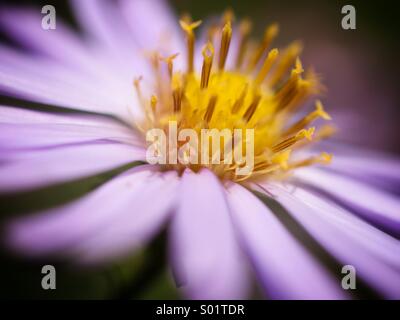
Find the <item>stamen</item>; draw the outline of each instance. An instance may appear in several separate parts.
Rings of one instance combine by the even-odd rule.
[[[282,78],[287,72],[290,67],[295,61],[297,57],[298,57],[302,50],[302,45],[298,42],[294,42],[285,50],[269,82],[269,85],[272,87],[276,85]]]
[[[288,106],[298,94],[302,90],[299,90],[300,86],[299,83],[301,80],[300,76],[303,71],[302,64],[298,58],[296,61],[296,67],[292,71],[290,77],[286,83],[279,89],[275,96],[275,100],[279,103],[278,104],[277,110],[281,110]]]
[[[136,77],[133,82],[137,96],[142,107],[144,107],[145,103],[144,104],[144,99],[142,94],[140,86],[140,82],[143,80],[143,76],[138,76],[140,77]]]
[[[161,58],[164,62],[166,62],[168,68],[168,72],[170,79],[172,79],[173,69],[173,61],[179,54],[180,53],[176,53],[174,54],[164,58],[165,57]]]
[[[257,94],[248,108],[243,116],[243,118],[247,121],[245,122],[249,122],[251,118],[254,114],[259,103],[261,99],[261,95]]]
[[[285,136],[290,135],[304,128],[313,121],[320,117],[325,120],[331,120],[331,119],[330,115],[326,112],[325,112],[322,104],[318,99],[316,102],[316,109],[312,112],[307,115],[291,126],[283,135]]]
[[[243,89],[241,94],[234,104],[231,111],[232,114],[236,114],[239,111],[243,104],[246,96],[247,94],[248,89],[248,85],[247,82]]]
[[[201,20],[192,23],[188,23],[183,20],[180,20],[180,24],[182,29],[185,31],[187,38],[187,54],[188,64],[187,69],[188,67],[188,73],[192,73],[194,68],[193,69],[194,63],[194,54],[195,36],[193,30],[199,26],[202,22]]]
[[[250,61],[249,68],[249,72],[253,71],[256,66],[261,58],[261,57],[265,51],[270,45],[277,35],[279,31],[279,27],[278,24],[274,23],[275,24],[270,25],[265,31],[263,40],[255,51]]]
[[[256,85],[260,85],[263,81],[267,75],[275,61],[276,61],[278,54],[278,49],[274,48],[276,49],[271,50],[268,55],[264,62],[264,63],[260,71],[259,72],[255,81]]]
[[[228,21],[223,28],[222,33],[221,41],[221,45],[219,55],[219,70],[221,71],[224,69],[227,56],[229,49],[231,39],[232,35],[232,29],[230,21]]]
[[[210,76],[213,61],[214,53],[214,49],[211,42],[208,42],[206,46],[204,48],[202,52],[203,58],[203,63],[201,77],[201,86],[200,84],[201,89],[207,88]]]
[[[280,152],[288,148],[293,145],[297,142],[305,138],[310,141],[315,130],[315,129],[316,128],[312,127],[308,129],[303,129],[301,130],[295,135],[285,139],[281,142],[277,144],[272,147],[272,151],[275,153]]]
[[[292,149],[288,149],[284,151],[276,154],[273,156],[272,161],[274,163],[279,164],[279,165],[283,170],[287,170],[288,168],[288,161],[290,157]]]
[[[214,112],[217,100],[217,96],[215,95],[213,95],[210,99],[210,100],[208,104],[206,112],[204,116],[204,120],[207,122],[211,122],[210,121]]]
[[[245,19],[240,23],[239,28],[239,40],[238,49],[239,47],[238,53],[236,59],[236,69],[240,69],[243,63],[246,50],[247,50],[248,44],[248,37],[251,31],[252,25],[250,21],[251,20]]]
[[[156,95],[152,95],[151,98],[151,100],[150,100],[152,112],[155,113],[157,104],[158,102],[157,96]]]
[[[172,79],[172,90],[173,102],[174,112],[176,113],[180,111],[181,110],[183,91],[181,75],[182,74],[175,74]]]
[[[309,166],[315,164],[320,164],[327,165],[331,163],[333,156],[332,154],[329,154],[325,152],[320,153],[322,154],[312,157],[289,164],[288,169],[292,170],[293,169],[301,167]]]

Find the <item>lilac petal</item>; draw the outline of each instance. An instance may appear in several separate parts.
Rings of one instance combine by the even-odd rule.
[[[81,262],[88,263],[99,262],[120,257],[127,254],[138,247],[143,245],[157,233],[165,223],[176,203],[177,187],[179,181],[175,172],[160,173],[154,172],[147,180],[140,184],[137,190],[133,193],[124,206],[124,211],[100,232],[95,234],[88,240],[80,243],[70,251],[72,253],[78,255]],[[119,195],[114,202],[120,202]]]
[[[54,67],[49,69],[33,67],[35,63],[31,58],[30,66],[24,67],[0,62],[0,90],[9,94],[42,103],[59,105],[64,107],[96,112],[113,114],[122,118],[127,118],[129,114],[127,95],[126,90],[124,95],[118,94],[122,91],[114,91],[111,89],[107,89],[101,84],[97,84],[81,74],[73,74],[65,68],[54,71]],[[85,86],[88,82],[93,84],[89,87]],[[103,96],[106,92],[109,94],[108,98]],[[120,100],[120,97],[124,97],[124,101]]]
[[[71,0],[72,6],[80,24],[91,37],[99,42],[102,47],[99,49],[110,52],[110,62],[113,63],[120,73],[132,80],[133,76],[137,76],[150,73],[151,69],[142,53],[143,47],[138,47],[135,43],[130,31],[116,5],[110,1],[89,0],[85,1]]]
[[[26,110],[10,107],[0,106],[0,151],[33,148],[41,148],[66,144],[80,143],[100,140],[104,140],[131,144],[139,146],[143,145],[139,138],[135,136],[135,131],[117,122],[104,117],[97,116],[53,114]]]
[[[343,299],[347,297],[346,293],[342,290],[340,285],[298,241],[291,234],[271,211],[253,194],[238,184],[234,184],[228,188],[227,194],[234,224],[242,242],[260,278],[268,296],[274,299]]]
[[[326,168],[327,170],[348,176],[372,185],[380,189],[387,190],[395,194],[400,195],[400,160],[384,158],[368,158],[357,156],[344,156],[335,153],[334,160],[331,165]]]
[[[171,237],[171,251],[172,261],[178,280],[178,284],[182,284],[184,292],[189,298],[198,299],[234,299],[246,297],[247,287],[246,274],[241,256],[235,240],[229,214],[228,208],[226,204],[222,186],[215,176],[209,170],[203,170],[197,174],[185,170],[179,190],[180,202],[176,213],[173,218],[170,231]]]
[[[183,57],[185,50],[185,45],[183,41],[184,37],[179,25],[178,20],[170,10],[165,2],[161,0],[120,0],[121,10],[138,46],[151,50],[155,49],[159,50],[164,54],[170,54],[179,52],[181,55],[176,62],[185,61]]]
[[[282,186],[267,184],[268,188],[299,222],[328,250],[344,264],[353,265],[360,276],[383,294],[386,298],[400,298],[400,242],[368,224],[325,199],[320,198],[301,188],[296,188],[292,195],[288,190],[285,190]]]
[[[12,222],[8,227],[7,239],[10,246],[28,255],[37,256],[48,254],[61,253],[71,255],[83,262],[99,262],[128,253],[149,240],[165,221],[170,207],[173,202],[173,194],[177,183],[176,174],[162,174],[155,172],[148,166],[141,166],[118,176],[81,199],[61,208],[56,208],[34,216],[21,218]],[[154,194],[158,194],[157,201],[152,201]]]
[[[134,161],[145,159],[145,149],[131,146],[125,144],[109,143],[91,143],[46,150],[26,151],[12,154],[12,159],[0,166],[0,192],[12,192],[30,189],[68,181],[103,172]]]
[[[294,177],[314,186],[331,195],[366,219],[383,226],[400,236],[400,200],[393,195],[375,188],[372,186],[334,173],[330,173],[322,170],[311,168],[303,168],[295,171]]]
[[[32,9],[4,8],[0,10],[0,20],[1,26],[5,28],[12,37],[23,45],[28,46],[42,53],[70,64],[76,64],[83,65],[94,61],[89,58],[82,41],[75,35],[73,31],[57,19],[57,26],[56,30],[46,31],[42,30],[42,22],[43,16],[40,12],[40,8]]]

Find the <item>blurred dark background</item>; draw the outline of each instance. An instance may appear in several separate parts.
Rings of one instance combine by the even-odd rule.
[[[194,19],[202,19],[209,16],[220,15],[226,8],[232,8],[238,18],[247,17],[251,18],[254,24],[254,33],[261,35],[266,25],[272,22],[279,22],[281,29],[278,45],[283,46],[293,40],[298,39],[302,40],[305,48],[303,58],[304,66],[313,66],[322,78],[328,90],[323,100],[326,107],[333,115],[339,128],[338,137],[343,140],[387,151],[400,155],[399,133],[400,93],[398,89],[400,68],[398,59],[399,53],[398,35],[400,30],[399,26],[398,11],[394,2],[355,0],[348,1],[320,0],[293,1],[289,0],[239,0],[235,1],[213,0],[190,1],[186,0],[171,0],[170,3],[178,15],[187,12],[191,13]],[[173,298],[177,296],[171,276],[166,268],[163,235],[151,244],[151,249],[106,268],[75,271],[61,262],[51,261],[46,262],[57,266],[57,285],[65,289],[46,292],[40,288],[41,270],[42,263],[29,263],[10,256],[0,256],[2,274],[0,278],[0,298],[21,297],[54,298],[124,298],[128,297],[143,298]],[[77,25],[66,1],[36,0],[1,0],[2,4],[13,5],[31,5],[42,6],[49,3],[56,7],[58,20],[60,17],[77,29]],[[356,8],[357,30],[342,30],[341,25],[341,8],[347,4],[351,4]]]

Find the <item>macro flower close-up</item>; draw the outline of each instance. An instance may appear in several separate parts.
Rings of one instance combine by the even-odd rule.
[[[166,280],[179,298],[190,299],[400,299],[400,159],[397,155],[342,141],[335,136],[349,136],[335,119],[336,109],[325,101],[330,89],[310,60],[301,58],[308,45],[299,38],[280,45],[279,36],[285,25],[265,15],[261,32],[250,17],[240,16],[233,7],[203,18],[196,12],[176,14],[168,2],[155,0],[70,0],[67,5],[78,25],[71,25],[58,16],[54,30],[44,30],[44,13],[39,6],[0,5],[0,30],[4,36],[0,45],[0,177],[1,243],[5,253],[23,263],[60,264],[70,270],[85,270],[90,273],[120,263],[119,272],[131,273],[138,268],[136,291],[147,276],[155,274],[156,267],[121,262],[141,254],[153,254],[166,268]],[[104,297],[131,296],[128,276],[118,276],[110,271],[103,279],[115,279],[127,292]],[[346,288],[345,270],[356,272],[356,288]]]

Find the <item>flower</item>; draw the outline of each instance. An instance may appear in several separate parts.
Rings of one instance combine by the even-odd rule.
[[[107,1],[71,1],[87,38],[81,38],[58,21],[56,31],[42,31],[40,13],[26,9],[1,11],[1,21],[12,37],[31,50],[22,52],[3,45],[0,49],[0,88],[5,94],[52,106],[43,111],[4,106],[0,107],[0,189],[2,193],[18,192],[78,179],[129,164],[130,168],[77,200],[28,217],[17,218],[6,225],[6,242],[12,249],[35,257],[59,253],[82,263],[101,263],[129,254],[146,243],[169,221],[168,230],[171,265],[184,294],[190,298],[247,298],[251,285],[251,272],[255,273],[267,296],[276,299],[345,299],[353,296],[341,286],[341,265],[353,265],[357,272],[357,286],[374,295],[387,298],[400,298],[400,200],[392,191],[399,183],[399,161],[390,157],[322,141],[333,132],[328,126],[316,132],[309,124],[318,118],[330,119],[319,101],[311,113],[302,116],[299,106],[322,89],[317,76],[309,70],[303,78],[303,68],[298,56],[302,47],[296,42],[281,53],[269,47],[278,30],[276,25],[267,28],[263,40],[252,49],[248,39],[249,23],[245,21],[236,25],[230,12],[224,14],[221,27],[210,26],[203,36],[207,43],[204,48],[198,48],[193,29],[200,24],[186,16],[181,21],[182,32],[163,2],[152,0],[119,1],[117,7]],[[255,168],[247,176],[237,176],[231,168],[242,165],[146,165],[144,134],[150,128],[164,128],[174,118],[184,128],[255,128]],[[334,152],[336,159],[328,166],[317,166],[330,162],[331,156],[326,151]],[[71,113],[55,112],[61,108],[76,110]]]

